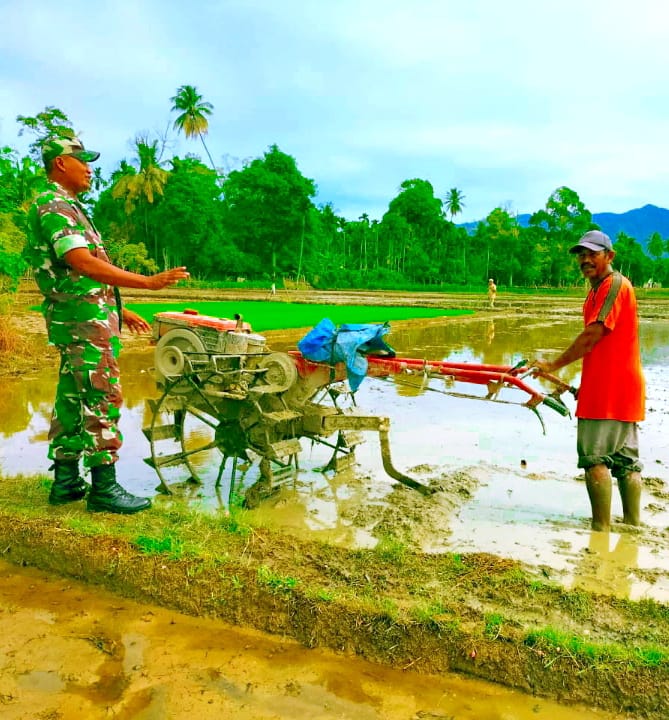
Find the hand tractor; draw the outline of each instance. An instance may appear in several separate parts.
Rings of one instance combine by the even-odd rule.
[[[378,432],[384,471],[393,479],[427,496],[441,489],[438,484],[421,483],[398,470],[390,459],[389,418],[360,412],[346,381],[346,365],[342,362],[313,362],[296,350],[275,353],[267,347],[265,337],[256,333],[239,315],[232,320],[201,315],[193,311],[156,313],[153,324],[155,377],[161,396],[147,400],[149,420],[143,431],[150,444],[150,456],[145,461],[156,470],[160,483],[157,490],[169,495],[177,482],[201,483],[204,476],[215,477],[216,489],[220,486],[228,458],[233,462],[228,501],[243,492],[243,481],[235,483],[237,469],[244,473],[257,460],[261,479],[245,492],[246,503],[252,506],[278,486],[284,477],[296,473],[302,440],[320,443],[333,451],[330,460],[321,470],[339,470],[354,463],[354,447],[363,440],[362,431]],[[439,377],[446,381],[445,394],[494,402],[519,404],[530,409],[543,421],[537,407],[543,404],[565,416],[570,412],[559,396],[565,392],[577,392],[555,377],[528,368],[525,360],[515,366],[489,365],[395,357],[393,353],[366,353],[368,377],[420,380],[427,388],[431,378]],[[556,387],[551,394],[543,394],[524,382],[527,375],[544,378]],[[471,395],[453,391],[455,382],[483,386],[485,394]],[[500,392],[507,387],[522,393],[522,403],[500,399]]]

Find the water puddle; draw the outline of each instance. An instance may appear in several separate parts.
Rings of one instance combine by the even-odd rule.
[[[211,720],[232,716],[238,720],[490,720],[628,720],[627,716],[576,706],[569,707],[460,675],[416,675],[318,649],[307,649],[297,643],[230,626],[218,621],[191,617],[163,608],[134,602],[91,587],[26,568],[16,568],[0,561],[0,700],[3,720],[34,718],[84,718],[91,720],[113,717],[119,720]]]

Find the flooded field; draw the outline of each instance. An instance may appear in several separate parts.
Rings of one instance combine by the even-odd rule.
[[[366,379],[355,397],[360,410],[390,417],[391,445],[395,467],[425,482],[437,479],[447,490],[426,498],[390,480],[382,469],[378,438],[372,432],[356,450],[357,467],[336,475],[318,471],[329,459],[330,449],[303,441],[299,473],[254,511],[254,522],[348,547],[370,547],[385,537],[398,538],[425,552],[488,552],[541,567],[545,574],[569,587],[583,587],[633,599],[645,597],[669,600],[669,384],[669,322],[652,318],[641,323],[642,352],[648,388],[647,419],[642,425],[640,439],[646,486],[642,502],[644,526],[637,531],[616,522],[610,535],[589,531],[589,504],[581,472],[576,469],[575,446],[576,421],[543,407],[544,432],[537,416],[516,404],[526,399],[511,392],[498,403],[452,396],[447,393],[482,394],[479,386],[459,384],[451,388],[439,379],[425,384],[421,378]],[[390,332],[389,341],[401,356],[494,364],[516,364],[520,359],[558,352],[579,332],[580,320],[557,313],[534,317],[479,317],[446,321],[420,321]],[[47,472],[46,439],[55,379],[54,368],[49,368],[41,376],[8,381],[0,413],[3,419],[0,467],[7,474]],[[151,371],[152,351],[128,351],[121,357],[125,403],[121,425],[126,439],[118,466],[119,478],[136,493],[154,495],[157,477],[143,461],[150,449],[140,429],[151,421],[144,398],[157,396]],[[228,502],[231,467],[227,468],[219,489],[214,487],[217,459],[199,458],[203,485],[177,485],[176,494],[206,511]],[[298,336],[268,340],[273,350],[293,348]],[[560,374],[570,384],[579,385],[576,364]],[[257,467],[253,465],[242,479],[247,486],[257,478]],[[614,492],[613,517],[621,516],[620,499]],[[564,400],[573,411],[574,401],[566,394]],[[156,502],[171,502],[170,497],[158,496]]]
[[[482,393],[479,387],[406,376],[388,380],[366,379],[355,397],[360,411],[390,417],[393,462],[397,468],[422,482],[438,481],[444,490],[428,498],[390,480],[382,468],[378,437],[371,432],[356,450],[357,465],[341,473],[321,472],[331,450],[303,441],[299,472],[251,513],[253,523],[307,540],[314,539],[349,548],[369,548],[391,537],[428,553],[485,553],[518,560],[566,588],[580,588],[631,599],[669,600],[669,373],[669,324],[661,313],[641,322],[641,343],[648,388],[648,417],[641,427],[641,452],[644,463],[643,527],[634,530],[621,524],[619,498],[614,495],[615,524],[610,534],[589,531],[589,505],[583,479],[575,464],[576,420],[542,408],[544,428],[535,414],[517,404],[526,399],[511,392],[496,403],[459,396]],[[257,720],[276,718],[350,718],[432,720],[572,720],[585,716],[605,720],[629,720],[633,715],[566,706],[456,675],[416,675],[319,650],[308,650],[296,643],[108,595],[102,590],[28,569],[0,564],[0,627],[3,635],[0,698],[3,718],[171,718],[232,716]],[[576,313],[542,310],[536,317],[505,315],[410,323],[392,331],[388,339],[400,356],[506,365],[561,350],[581,329]],[[215,489],[216,457],[197,459],[203,485],[180,483],[171,497],[156,494],[156,473],[142,461],[151,451],[141,431],[151,419],[144,400],[158,397],[152,373],[153,351],[134,342],[121,358],[125,401],[121,425],[126,439],[117,470],[124,485],[138,493],[153,496],[157,504],[187,503],[207,513],[229,503],[230,467],[226,471]],[[5,380],[0,406],[0,469],[5,475],[48,473],[47,435],[55,382],[55,364],[50,359],[41,375]],[[267,336],[273,351],[293,348],[302,333]],[[240,473],[246,487],[259,476],[256,463]],[[580,381],[575,367],[560,373],[573,386]],[[563,398],[573,411],[573,399]]]

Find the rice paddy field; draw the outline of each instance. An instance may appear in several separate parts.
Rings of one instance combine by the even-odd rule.
[[[135,303],[127,304],[128,308],[136,312],[150,323],[155,313],[171,311],[182,311],[187,308],[195,310],[200,314],[220,318],[232,318],[237,314],[242,315],[244,319],[252,324],[254,330],[260,332],[279,329],[311,327],[327,316],[336,325],[347,323],[380,323],[425,318],[450,317],[473,314],[473,310],[402,306],[384,306],[292,303],[286,302],[281,303],[258,301],[205,301],[188,301],[187,306],[183,301]]]

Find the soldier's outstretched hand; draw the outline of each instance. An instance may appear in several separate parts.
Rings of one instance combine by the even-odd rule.
[[[186,279],[190,277],[190,275],[187,271],[185,265],[167,270],[149,277],[149,285],[151,290],[159,290],[175,284],[180,280]]]

